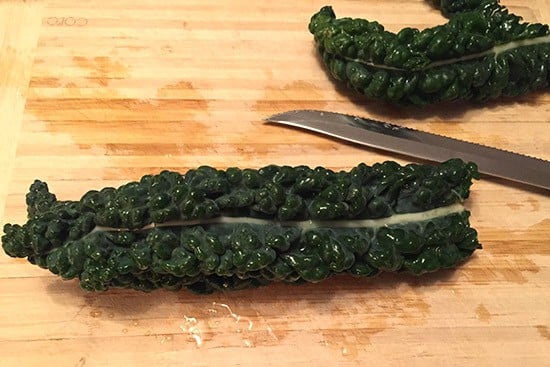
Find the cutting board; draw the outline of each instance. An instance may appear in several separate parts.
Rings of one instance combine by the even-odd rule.
[[[59,199],[78,199],[86,190],[118,185],[167,168],[183,172],[198,165],[256,167],[272,163],[349,169],[360,162],[370,164],[389,159],[406,164],[410,159],[360,147],[301,131],[265,124],[262,120],[273,113],[300,108],[324,109],[356,114],[539,157],[550,161],[550,94],[530,94],[512,101],[497,101],[482,105],[463,104],[423,109],[402,109],[363,99],[333,83],[322,68],[307,27],[310,16],[327,3],[320,1],[171,1],[69,1],[11,1],[0,3],[0,117],[2,125],[0,195],[3,223],[25,222],[25,193],[33,179],[45,180]],[[115,289],[102,293],[86,293],[73,281],[65,281],[22,260],[0,255],[0,366],[285,366],[295,365],[318,366],[548,366],[550,362],[550,196],[499,180],[485,179],[475,182],[467,206],[484,248],[456,269],[419,277],[385,274],[373,279],[336,278],[313,285],[296,286],[277,284],[259,289],[199,296],[186,292],[159,291],[148,294]],[[394,32],[406,26],[425,28],[445,21],[427,1],[334,0],[331,4],[339,16],[358,16],[379,21]],[[510,9],[530,21],[550,22],[550,2],[543,0],[505,0]]]

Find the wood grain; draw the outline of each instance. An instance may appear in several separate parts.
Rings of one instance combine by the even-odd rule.
[[[407,163],[405,158],[368,150],[312,134],[264,124],[263,119],[272,113],[297,108],[318,108],[358,114],[544,158],[550,161],[550,94],[531,94],[510,102],[498,101],[481,106],[436,107],[425,110],[399,109],[364,100],[334,85],[322,69],[307,29],[308,18],[326,3],[317,0],[265,2],[197,0],[173,2],[141,1],[65,1],[11,1],[0,3],[0,119],[3,131],[0,147],[0,216],[5,224],[25,221],[25,192],[34,178],[45,180],[60,199],[77,199],[88,189],[120,184],[163,169],[185,170],[199,165],[257,167],[270,163],[319,165],[345,170],[362,161],[371,164],[388,158]],[[368,281],[339,277],[319,284],[296,287],[276,285],[261,289],[205,296],[160,291],[149,294],[118,290],[97,294],[83,293],[74,282],[66,282],[24,261],[0,255],[0,354],[3,366],[211,366],[217,364],[247,366],[281,366],[302,364],[316,366],[544,366],[550,359],[550,197],[500,180],[485,179],[475,183],[468,205],[484,248],[462,267],[417,278],[389,274]],[[378,20],[392,31],[407,26],[425,27],[443,22],[442,16],[425,1],[335,0],[331,3],[339,16],[358,16]],[[510,9],[531,21],[550,22],[549,1],[505,0]]]

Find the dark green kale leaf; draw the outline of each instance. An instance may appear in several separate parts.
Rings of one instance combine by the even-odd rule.
[[[449,18],[448,23],[423,30],[407,27],[396,33],[386,31],[379,22],[356,18],[337,18],[332,8],[328,5],[312,16],[309,26],[324,64],[331,76],[351,89],[372,99],[378,99],[401,105],[415,105],[421,107],[442,102],[465,100],[484,101],[500,97],[515,97],[529,92],[548,89],[550,77],[550,33],[548,25],[522,22],[522,18],[511,13],[496,0],[433,0]]]
[[[318,282],[335,274],[346,273],[358,276],[372,276],[384,271],[422,273],[455,266],[479,248],[476,231],[468,225],[469,212],[460,204],[468,197],[472,180],[478,177],[476,165],[453,159],[438,165],[407,164],[403,166],[391,161],[371,165],[360,164],[349,171],[336,172],[322,167],[311,168],[270,165],[259,169],[231,168],[224,170],[203,166],[183,174],[167,171],[113,188],[88,191],[79,201],[58,201],[44,182],[36,181],[31,185],[27,200],[29,217],[26,224],[5,224],[1,247],[11,257],[25,257],[32,263],[47,269],[65,279],[78,278],[83,289],[99,291],[119,287],[148,291],[159,288],[174,290],[185,288],[198,292],[255,287],[277,281],[293,283]]]

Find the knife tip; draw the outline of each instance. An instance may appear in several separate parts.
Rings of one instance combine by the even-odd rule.
[[[281,120],[285,118],[283,117],[290,113],[295,112],[296,111],[284,111],[286,112],[281,112],[273,114],[274,115],[269,116],[264,119],[264,122],[271,123],[281,123]]]
[[[325,111],[321,111],[310,109],[297,109],[295,110],[290,110],[277,113],[274,114],[264,119],[265,122],[279,123],[283,123],[287,122],[292,119],[293,115],[297,115],[305,113],[310,113],[308,114],[316,113],[320,115],[321,116],[323,116],[324,112]]]

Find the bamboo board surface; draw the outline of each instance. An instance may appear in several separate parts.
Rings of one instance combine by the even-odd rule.
[[[4,224],[25,222],[24,194],[35,177],[46,181],[60,199],[78,199],[85,191],[120,184],[163,169],[186,170],[199,165],[257,167],[271,163],[319,165],[346,170],[360,162],[373,163],[391,158],[405,164],[410,160],[296,130],[268,125],[262,119],[276,112],[300,108],[314,108],[357,114],[539,157],[550,161],[550,94],[536,94],[505,102],[418,110],[398,109],[366,101],[335,86],[322,69],[307,28],[309,17],[327,2],[306,0],[268,2],[198,0],[169,2],[147,1],[65,1],[0,3],[0,106],[1,136],[0,215]],[[264,366],[308,365],[315,366],[517,366],[544,366],[550,362],[550,197],[498,180],[476,181],[467,205],[484,248],[457,270],[440,272],[418,278],[386,274],[371,280],[339,278],[300,287],[276,285],[254,290],[204,296],[160,291],[148,294],[119,290],[98,294],[83,293],[75,282],[66,282],[22,260],[0,255],[0,357],[2,366],[208,366],[219,365]],[[392,31],[410,25],[422,28],[443,22],[442,16],[425,1],[332,1],[337,16],[357,16],[378,20]],[[543,0],[505,0],[510,9],[530,21],[550,22],[550,2]]]

